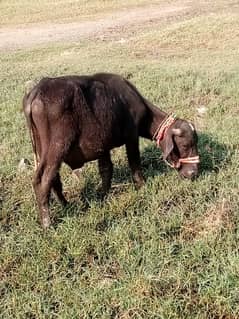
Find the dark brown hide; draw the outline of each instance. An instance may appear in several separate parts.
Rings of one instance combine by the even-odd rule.
[[[120,76],[112,74],[96,74],[92,76],[69,76],[54,78],[44,78],[24,97],[23,106],[31,136],[34,152],[37,158],[37,166],[33,182],[36,197],[40,212],[41,223],[44,228],[50,226],[49,209],[49,196],[52,189],[62,203],[66,205],[66,200],[63,194],[59,171],[62,161],[74,169],[80,168],[86,162],[98,159],[99,169],[102,180],[103,193],[107,193],[111,185],[113,167],[110,157],[110,150],[125,144],[130,168],[131,168],[134,182],[137,188],[143,185],[144,181],[140,163],[139,144],[139,136],[151,139],[156,129],[167,115],[143,97],[132,84]],[[161,145],[165,158],[176,162],[177,158],[197,155],[196,138],[196,132],[188,122],[181,120],[177,120],[168,131]],[[198,173],[198,164],[184,164],[179,170],[182,176],[191,177]],[[174,134],[174,128],[180,129]]]

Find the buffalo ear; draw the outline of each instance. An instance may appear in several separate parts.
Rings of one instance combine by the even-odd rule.
[[[163,158],[165,161],[173,150],[174,146],[174,143],[172,138],[172,134],[167,134],[163,145]]]

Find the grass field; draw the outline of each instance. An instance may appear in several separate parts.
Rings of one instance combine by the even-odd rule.
[[[155,23],[150,31],[141,27],[137,33],[129,34],[122,43],[118,38],[103,40],[89,39],[76,44],[65,43],[43,47],[0,53],[1,74],[0,79],[0,236],[0,318],[29,319],[47,318],[154,319],[182,318],[203,319],[239,319],[239,166],[238,162],[239,150],[239,8],[235,1],[213,1],[213,13],[196,13],[190,18],[183,17],[165,24]],[[44,233],[38,223],[35,199],[31,188],[32,166],[22,172],[17,171],[18,162],[24,157],[32,161],[32,150],[21,107],[25,81],[51,75],[92,73],[98,71],[116,72],[129,77],[144,95],[165,111],[175,111],[177,115],[193,121],[198,129],[201,160],[201,174],[195,182],[183,180],[162,162],[160,151],[149,141],[141,140],[142,161],[147,184],[139,191],[134,190],[126,159],[124,147],[113,151],[114,170],[113,189],[104,203],[98,201],[97,188],[100,181],[96,163],[89,163],[84,166],[81,179],[77,180],[66,166],[61,167],[65,193],[72,205],[64,210],[53,200],[51,210],[54,226]],[[0,6],[13,10],[14,1],[1,1]],[[94,1],[111,6],[118,1]],[[21,3],[24,12],[26,2]]]

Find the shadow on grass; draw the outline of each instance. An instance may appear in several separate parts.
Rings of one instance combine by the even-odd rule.
[[[212,136],[204,133],[199,134],[199,141],[198,145],[201,163],[200,164],[200,174],[203,174],[213,172],[218,172],[220,168],[222,168],[230,164],[233,153],[233,147],[220,143]],[[162,154],[161,150],[152,143],[150,145],[144,148],[141,152],[141,161],[145,177],[148,178],[152,178],[159,175],[165,175],[171,170],[162,159]],[[119,187],[120,191],[124,191],[126,185],[129,185],[132,181],[131,172],[126,161],[126,164],[120,166],[114,165],[113,184],[123,186]],[[85,186],[82,193],[87,199],[92,200],[99,199],[94,183],[93,185],[87,178]]]
[[[145,147],[141,152],[141,164],[146,181],[147,183],[147,179],[159,175],[166,174],[170,168],[166,165],[162,158],[162,153],[160,149],[156,147],[152,142],[150,145]],[[122,187],[119,187],[120,191],[124,191],[126,185],[133,184],[132,176],[131,171],[128,165],[127,158],[124,165],[114,165],[113,183],[118,189],[118,185],[122,185]]]
[[[218,142],[214,137],[208,134],[202,133],[199,136],[199,141],[198,145],[200,156],[200,173],[204,175],[210,173],[210,172],[214,172],[218,173],[218,172],[221,168],[225,167],[231,163],[231,158],[234,152],[233,145],[231,146],[226,145]]]
[[[75,198],[68,200],[68,204],[63,208],[60,203],[57,204],[57,208],[55,212],[53,217],[54,223],[55,228],[60,223],[67,217],[82,216],[88,213],[91,206],[97,204],[97,206],[103,206],[104,202],[102,198],[102,193],[98,190],[97,186],[92,180],[90,176],[87,178],[85,178],[84,185],[83,189],[81,189],[80,193],[75,195]],[[53,201],[56,202],[56,198],[52,198]]]
[[[229,146],[218,142],[214,137],[208,134],[202,133],[199,136],[199,141],[198,146],[200,158],[200,174],[203,174],[213,172],[218,172],[221,168],[225,167],[231,163],[231,158],[234,152],[233,145]],[[153,177],[162,174],[166,174],[167,171],[172,170],[164,162],[162,159],[162,155],[161,150],[157,148],[152,144],[143,150],[141,157],[144,170],[146,177]]]
[[[230,164],[234,148],[220,143],[212,136],[204,133],[199,134],[199,140],[198,147],[201,160],[200,169],[200,174],[204,175],[213,172],[217,172],[222,168]],[[59,212],[56,217],[56,222],[59,221],[66,216],[71,216],[86,214],[92,204],[102,205],[103,207],[105,201],[102,198],[101,193],[97,185],[92,180],[91,175],[86,177],[84,187],[82,190],[79,198],[72,202],[64,209]],[[172,169],[166,165],[162,159],[162,151],[152,143],[141,151],[141,160],[144,173],[146,180],[162,174],[165,175]],[[130,184],[133,185],[131,173],[126,160],[124,165],[114,165],[113,184],[110,193],[116,196],[124,193]]]

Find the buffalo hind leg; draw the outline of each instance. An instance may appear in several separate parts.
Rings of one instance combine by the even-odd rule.
[[[44,166],[45,166],[43,161],[40,161],[35,172],[35,174],[33,178],[33,188],[35,193],[36,199],[38,206],[39,212],[39,216],[40,222],[43,228],[47,228],[50,224],[50,220],[48,210],[43,207],[42,203],[43,199],[42,192],[42,179],[44,172]]]
[[[126,145],[126,149],[129,165],[132,172],[132,175],[133,179],[136,189],[138,189],[144,185],[145,181],[144,177],[142,173],[140,156],[139,149],[138,138],[137,138],[133,141],[127,142]]]
[[[52,188],[56,196],[60,202],[63,206],[66,206],[68,202],[67,201],[64,195],[63,196],[62,188],[62,184],[59,172],[58,172],[52,183]]]
[[[99,158],[98,163],[99,171],[102,181],[102,197],[105,197],[109,191],[110,190],[112,177],[113,171],[113,165],[111,161],[110,152],[108,152]]]
[[[45,229],[49,227],[51,223],[49,213],[49,201],[51,189],[57,177],[61,162],[54,159],[50,157],[47,158],[50,159],[40,163],[34,176],[33,185],[39,209],[40,221],[43,228]]]

